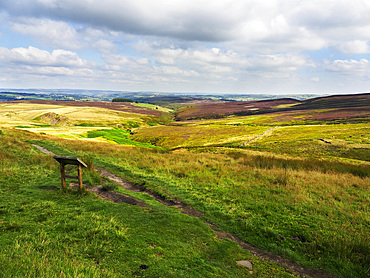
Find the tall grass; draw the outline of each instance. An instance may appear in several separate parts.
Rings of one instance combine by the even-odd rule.
[[[275,155],[269,154],[246,155],[241,152],[234,151],[230,151],[226,153],[232,157],[238,160],[238,162],[244,164],[252,166],[259,168],[270,169],[274,167],[285,169],[299,170],[306,171],[319,171],[325,173],[329,172],[346,173],[350,173],[357,176],[364,177],[370,177],[370,165],[362,164],[364,165],[356,165],[348,163],[333,161],[322,159],[313,158],[307,159],[303,159],[288,157],[279,157]]]

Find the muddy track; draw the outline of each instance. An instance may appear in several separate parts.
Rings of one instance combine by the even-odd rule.
[[[114,182],[125,189],[135,192],[142,192],[147,194],[153,197],[157,201],[161,203],[166,206],[177,207],[175,208],[181,209],[181,212],[194,217],[200,217],[204,216],[204,214],[194,209],[190,206],[184,204],[175,198],[171,196],[169,196],[171,200],[167,200],[163,197],[148,190],[141,186],[124,180],[111,173],[105,169],[100,167],[96,167],[102,177],[105,177]]]
[[[300,277],[336,278],[335,276],[328,274],[322,270],[305,267],[293,262],[278,255],[264,251],[249,244],[238,237],[232,234],[221,231],[214,225],[210,222],[206,221],[210,228],[214,231],[218,238],[223,239],[229,239],[239,244],[242,249],[247,249],[254,255],[264,260],[276,263],[285,268],[289,272]],[[204,214],[188,205],[185,204],[173,196],[167,196],[172,200],[170,201],[166,200],[165,198],[154,193],[137,184],[129,182],[113,174],[104,168],[100,167],[95,167],[102,177],[105,177],[119,186],[127,190],[134,192],[140,192],[145,193],[151,196],[156,200],[166,206],[176,207],[176,208],[181,210],[181,212],[190,216],[199,218],[205,215]],[[146,203],[140,200],[121,193],[103,190],[102,185],[86,187],[86,189],[100,197],[101,199],[110,201],[116,203],[126,203],[132,205],[137,205],[141,207],[149,207]],[[53,153],[46,149],[34,144],[32,145],[45,154],[54,155]]]

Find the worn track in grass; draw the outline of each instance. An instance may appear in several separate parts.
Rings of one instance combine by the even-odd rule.
[[[278,255],[264,251],[253,246],[232,234],[221,231],[214,225],[210,222],[206,222],[220,239],[229,239],[239,244],[241,248],[249,250],[253,255],[265,260],[276,263],[285,268],[289,272],[300,277],[306,277],[333,278],[336,277],[318,269],[314,269],[302,266]],[[96,167],[102,177],[105,177],[119,186],[127,190],[135,192],[142,192],[151,196],[156,200],[166,206],[175,207],[181,210],[181,212],[190,216],[199,218],[205,215],[204,214],[188,205],[185,204],[173,196],[169,196],[171,201],[166,200],[162,197],[152,192],[137,184],[129,182],[113,174],[104,168],[100,167]],[[121,193],[102,190],[101,185],[87,188],[87,190],[99,196],[101,199],[111,201],[117,203],[126,203],[132,205],[138,205],[142,207],[147,207],[148,205],[143,201]],[[33,143],[33,146],[37,148],[42,152],[49,155],[55,155],[50,151]]]

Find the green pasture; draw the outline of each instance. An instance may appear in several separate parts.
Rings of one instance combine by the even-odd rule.
[[[48,106],[31,107],[24,104],[0,105],[0,244],[0,276],[9,277],[264,277],[292,277],[278,266],[264,262],[229,240],[220,240],[205,222],[210,222],[223,231],[230,232],[253,245],[309,267],[322,269],[339,277],[370,277],[370,145],[368,117],[334,121],[317,120],[337,110],[329,109],[276,113],[238,117],[232,116],[222,119],[173,122],[170,113],[161,118],[95,108],[78,111],[76,107]],[[108,190],[115,190],[144,201],[148,206],[144,208],[104,201],[91,194],[59,190],[59,167],[51,157],[41,153],[30,144],[35,143],[61,155],[80,157],[125,179],[138,184],[168,200],[176,198],[202,212],[204,217],[194,218],[161,204],[141,192],[129,192],[111,184],[105,185]],[[52,112],[66,116],[74,126],[57,127],[36,119],[41,113]],[[85,183],[90,185],[103,182],[92,169],[84,171]],[[253,273],[235,264],[238,259],[253,260]]]
[[[105,139],[109,142],[113,142],[122,145],[126,145],[137,146],[142,147],[157,148],[157,147],[147,143],[139,142],[134,141],[129,138],[130,134],[130,131],[117,128],[112,128],[114,129],[108,129],[92,130],[87,132],[86,134],[80,135],[83,138],[101,138]]]
[[[328,158],[328,157],[341,159],[365,161],[369,162],[370,156],[370,128],[368,124],[338,124],[334,125],[307,125],[280,127],[274,130],[268,136],[264,136],[246,146],[246,148],[256,149],[270,152],[290,155],[320,158]]]
[[[223,120],[192,121],[176,123],[170,126],[143,127],[135,130],[132,139],[138,141],[147,143],[168,149],[201,147],[206,146],[211,147],[220,146],[235,148],[246,148],[282,154],[297,156],[313,157],[317,158],[321,157],[337,159],[344,159],[365,161],[369,161],[370,155],[370,127],[365,123],[298,125],[287,125],[283,126],[266,124],[253,124],[253,122],[265,121],[273,116],[264,115],[259,116],[221,119]],[[249,140],[253,140],[242,146],[241,145]],[[264,135],[260,136],[268,130],[272,130]]]
[[[173,110],[171,109],[165,108],[157,105],[146,103],[132,103],[132,105],[136,105],[135,106],[148,108],[154,110],[156,110],[166,112],[173,112]]]
[[[250,126],[246,125],[242,126],[236,126],[220,121],[215,123],[205,122],[199,122],[180,125],[162,126],[147,128],[141,128],[134,131],[133,139],[139,141],[146,142],[158,146],[170,149],[174,148],[189,147],[209,146],[229,144],[232,143],[236,145],[240,145],[269,129],[271,127],[261,126]]]
[[[0,260],[0,277],[243,277],[247,276],[256,277],[294,277],[276,265],[265,262],[245,251],[232,241],[218,239],[213,231],[200,219],[188,216],[175,209],[163,206],[152,198],[141,193],[128,193],[148,203],[146,208],[121,203],[117,204],[102,200],[87,192],[79,193],[72,190],[62,191],[60,187],[59,166],[52,157],[41,153],[26,140],[41,138],[29,133],[4,129],[0,136]],[[248,268],[238,266],[236,260],[251,259],[254,265],[253,275]],[[83,177],[89,174],[84,172]]]
[[[258,247],[284,256],[307,266],[321,268],[340,277],[365,277],[369,275],[370,234],[369,223],[370,216],[369,205],[370,165],[354,163],[276,155],[258,151],[224,148],[202,148],[169,152],[158,150],[140,149],[107,144],[58,140],[58,141],[38,141],[41,145],[66,155],[93,155],[97,165],[102,166],[121,177],[138,183],[164,197],[174,196],[204,213],[204,219]]]

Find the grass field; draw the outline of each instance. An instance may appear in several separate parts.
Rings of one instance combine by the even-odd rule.
[[[344,163],[339,165],[334,162],[308,159],[300,161],[289,157],[280,157],[252,151],[209,148],[190,152],[183,150],[168,153],[155,151],[123,148],[96,143],[71,142],[60,141],[51,144],[50,141],[43,141],[44,146],[58,151],[81,156],[88,153],[95,156],[98,165],[104,166],[124,178],[130,178],[142,183],[159,194],[176,196],[204,213],[207,220],[257,246],[283,255],[306,265],[323,268],[338,275],[346,277],[363,277],[369,274],[369,189],[370,180],[368,176],[370,166],[361,166]]]
[[[68,125],[90,125],[105,126],[121,124],[127,121],[135,121],[140,123],[144,123],[143,115],[111,110],[103,108],[91,107],[75,107],[59,105],[41,104],[18,103],[2,104],[0,102],[0,124],[4,126],[29,125],[33,123],[39,124],[42,123],[48,123],[49,119],[43,120],[39,118],[46,113],[54,113],[60,116],[66,117]]]
[[[218,239],[213,231],[200,219],[188,216],[175,209],[168,208],[142,193],[127,193],[146,202],[147,207],[134,206],[122,203],[116,204],[101,200],[90,193],[79,193],[71,190],[61,191],[60,186],[58,165],[50,156],[42,154],[24,140],[39,140],[43,137],[22,131],[2,130],[0,137],[0,192],[2,197],[0,201],[0,276],[5,277],[243,277],[249,275],[253,277],[271,277],[271,275],[282,277],[294,277],[277,265],[265,262],[245,251],[232,241]],[[252,275],[249,269],[237,265],[236,260],[252,260],[254,266]]]
[[[131,103],[134,105],[140,107],[151,108],[149,109],[157,110],[165,112],[173,112],[173,110],[171,109],[166,108],[156,105],[144,103]]]
[[[337,125],[315,125],[293,126],[277,128],[267,136],[262,137],[258,141],[252,142],[245,147],[276,153],[298,156],[321,158],[327,158],[347,160],[357,160],[362,163],[368,162],[370,157],[370,142],[369,133],[370,129],[368,124],[341,124]]]
[[[115,277],[121,273],[129,277],[292,277],[289,273],[242,250],[232,240],[219,240],[205,222],[210,222],[222,230],[233,234],[253,245],[309,267],[322,269],[339,277],[370,277],[370,195],[369,128],[366,116],[360,121],[354,121],[351,115],[334,124],[324,118],[335,110],[292,111],[221,119],[174,122],[166,125],[150,126],[143,115],[136,119],[126,118],[120,114],[120,127],[113,127],[115,113],[104,122],[105,110],[86,110],[98,115],[90,120],[81,107],[81,120],[76,112],[73,122],[88,126],[74,126],[56,127],[33,119],[39,115],[19,105],[11,118],[4,106],[0,106],[0,155],[1,161],[0,188],[3,198],[0,205],[0,226],[2,243],[0,274],[10,270],[14,277],[29,273],[34,276],[66,277],[70,276],[93,277]],[[136,183],[166,199],[176,198],[202,212],[204,217],[193,218],[166,207],[140,192],[133,193],[118,187],[119,192],[133,195],[147,203],[147,208],[111,203],[98,199],[92,195],[59,191],[58,167],[50,157],[39,153],[30,143],[35,143],[61,155],[82,157],[126,180]],[[245,258],[253,261],[253,273],[235,264],[236,260]],[[49,107],[55,114],[57,109],[73,109],[77,107]],[[45,131],[66,128],[59,134]],[[86,141],[87,137],[108,142]],[[140,265],[150,266],[144,271]],[[69,131],[72,140],[66,140]],[[66,218],[70,212],[74,217]]]
[[[200,146],[219,145],[226,144],[232,142],[239,145],[246,141],[251,139],[269,129],[271,127],[257,126],[244,126],[240,127],[222,123],[224,122],[206,123],[199,122],[192,124],[187,124],[176,126],[160,126],[148,128],[137,129],[133,137],[135,140],[147,142],[156,145],[167,148],[192,147]]]

